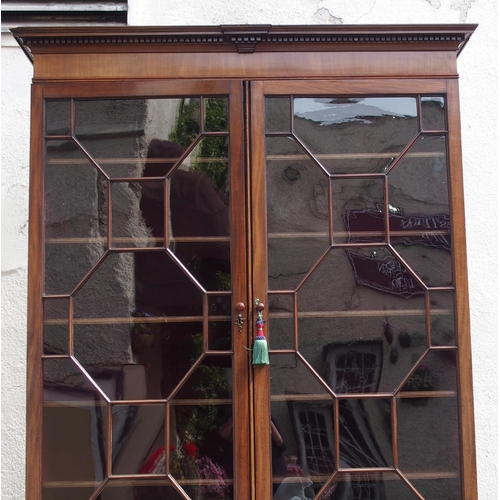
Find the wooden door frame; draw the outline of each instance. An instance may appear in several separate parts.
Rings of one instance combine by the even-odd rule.
[[[472,381],[472,373],[466,253],[465,248],[465,215],[463,197],[463,180],[461,154],[458,85],[456,78],[438,79],[357,79],[313,80],[306,81],[278,80],[252,81],[252,110],[251,142],[252,192],[252,205],[251,216],[254,260],[252,273],[256,297],[267,297],[267,246],[258,242],[267,241],[266,219],[260,216],[266,213],[265,105],[265,97],[332,95],[351,96],[404,96],[431,95],[444,96],[447,110],[450,210],[452,217],[452,251],[453,273],[456,297],[455,313],[458,359],[458,395],[462,499],[477,499],[476,464]],[[270,461],[271,445],[269,418],[271,405],[269,367],[254,367],[254,408],[256,427],[261,430],[255,436],[257,458],[256,469],[256,484],[257,498],[266,498],[271,484],[266,477],[271,469]]]
[[[45,100],[70,99],[123,99],[172,98],[190,95],[217,96],[227,96],[229,100],[229,136],[231,212],[231,253],[233,284],[233,305],[239,302],[247,303],[247,219],[245,202],[246,193],[243,108],[243,87],[240,80],[208,80],[184,81],[166,80],[168,81],[101,82],[97,85],[80,85],[74,82],[33,83],[32,94],[30,196],[30,226],[28,302],[28,326],[27,435],[26,496],[34,500],[41,499],[43,479],[42,471],[43,399],[43,309],[44,285],[44,147]],[[246,347],[249,342],[249,321],[245,322],[241,331],[235,326],[236,312],[233,307],[231,324],[233,333],[233,372],[234,472],[234,486],[238,496],[244,498],[251,487],[249,457],[252,453],[250,437],[251,415],[248,411],[250,394],[250,369]],[[97,491],[106,485],[106,479]]]

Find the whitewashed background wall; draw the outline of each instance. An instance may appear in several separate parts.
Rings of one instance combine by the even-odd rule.
[[[459,59],[468,256],[470,295],[479,498],[485,500],[498,499],[497,465],[498,461],[498,402],[497,397],[498,375],[498,197],[498,2],[494,0],[277,0],[265,2],[257,0],[129,0],[129,25],[197,25],[251,23],[276,24],[393,24],[478,23],[479,27]],[[24,499],[26,339],[26,301],[28,230],[29,103],[32,66],[8,33],[2,33],[1,68],[2,206],[2,288],[1,325],[2,398],[1,497],[5,500]]]

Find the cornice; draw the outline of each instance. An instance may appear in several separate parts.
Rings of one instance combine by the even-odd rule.
[[[89,52],[98,51],[139,52],[152,51],[227,52],[252,53],[258,51],[287,51],[294,50],[333,51],[356,50],[376,51],[387,50],[450,50],[460,52],[477,26],[462,24],[458,25],[314,25],[292,26],[250,25],[233,25],[189,27],[117,27],[31,28],[17,28],[12,30],[15,38],[31,60],[34,53],[63,52],[74,50]]]

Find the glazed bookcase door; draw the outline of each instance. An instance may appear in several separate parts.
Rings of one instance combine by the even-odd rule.
[[[31,223],[39,226],[41,243],[33,243],[32,258],[43,271],[43,279],[31,296],[41,341],[34,342],[29,355],[43,375],[42,385],[31,382],[32,408],[43,407],[41,423],[31,418],[29,432],[40,446],[43,467],[29,473],[41,476],[43,500],[184,499],[243,498],[249,488],[248,352],[234,347],[246,344],[246,270],[242,91],[241,82],[184,82],[180,85],[172,82],[81,87],[61,84],[35,85],[34,93],[43,95],[44,106],[33,109],[35,138],[43,138],[43,156],[34,157],[32,185],[39,193],[34,202]]]
[[[465,498],[461,467],[460,390],[461,332],[456,313],[462,297],[454,268],[455,248],[452,216],[457,124],[448,122],[447,113],[457,95],[442,80],[424,84],[386,82],[253,82],[252,92],[252,169],[254,261],[253,283],[256,296],[266,305],[265,316],[271,365],[255,367],[256,428],[257,478],[264,478],[257,486],[257,498],[380,499]]]

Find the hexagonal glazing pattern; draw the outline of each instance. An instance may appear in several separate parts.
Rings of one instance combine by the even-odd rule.
[[[232,290],[230,255],[228,97],[189,96],[169,99],[48,100],[46,116],[47,151],[45,166],[45,265],[44,338],[47,397],[56,401],[59,393],[70,400],[66,414],[74,414],[76,433],[87,423],[86,432],[81,433],[90,454],[86,463],[95,469],[76,471],[68,459],[68,473],[81,481],[81,493],[91,499],[142,498],[207,498],[219,488],[227,493],[232,477],[232,429],[223,438],[216,430],[232,417],[232,346],[230,325]],[[49,462],[60,451],[58,442],[47,440],[46,452]],[[56,425],[60,413],[47,409],[46,426]],[[68,490],[60,486],[46,491],[55,498],[63,498]],[[155,476],[157,483],[141,483],[137,476]],[[84,404],[83,399],[88,392],[92,401]]]
[[[354,498],[422,498],[428,487],[426,473],[441,468],[455,489],[460,482],[457,426],[448,427],[438,414],[445,406],[448,420],[457,421],[453,294],[446,140],[443,99],[439,96],[379,97],[312,96],[269,97],[266,102],[269,277],[269,340],[271,348],[271,400],[273,416],[286,443],[287,476],[293,471],[304,479],[306,497],[337,499],[349,494]],[[427,427],[448,433],[452,444],[448,460],[439,465],[439,456],[425,457],[433,438]],[[283,475],[273,470],[275,489],[284,488]],[[414,437],[408,427],[415,417],[421,429]],[[353,469],[366,471],[361,476],[347,471]],[[441,483],[436,486],[448,499]]]

